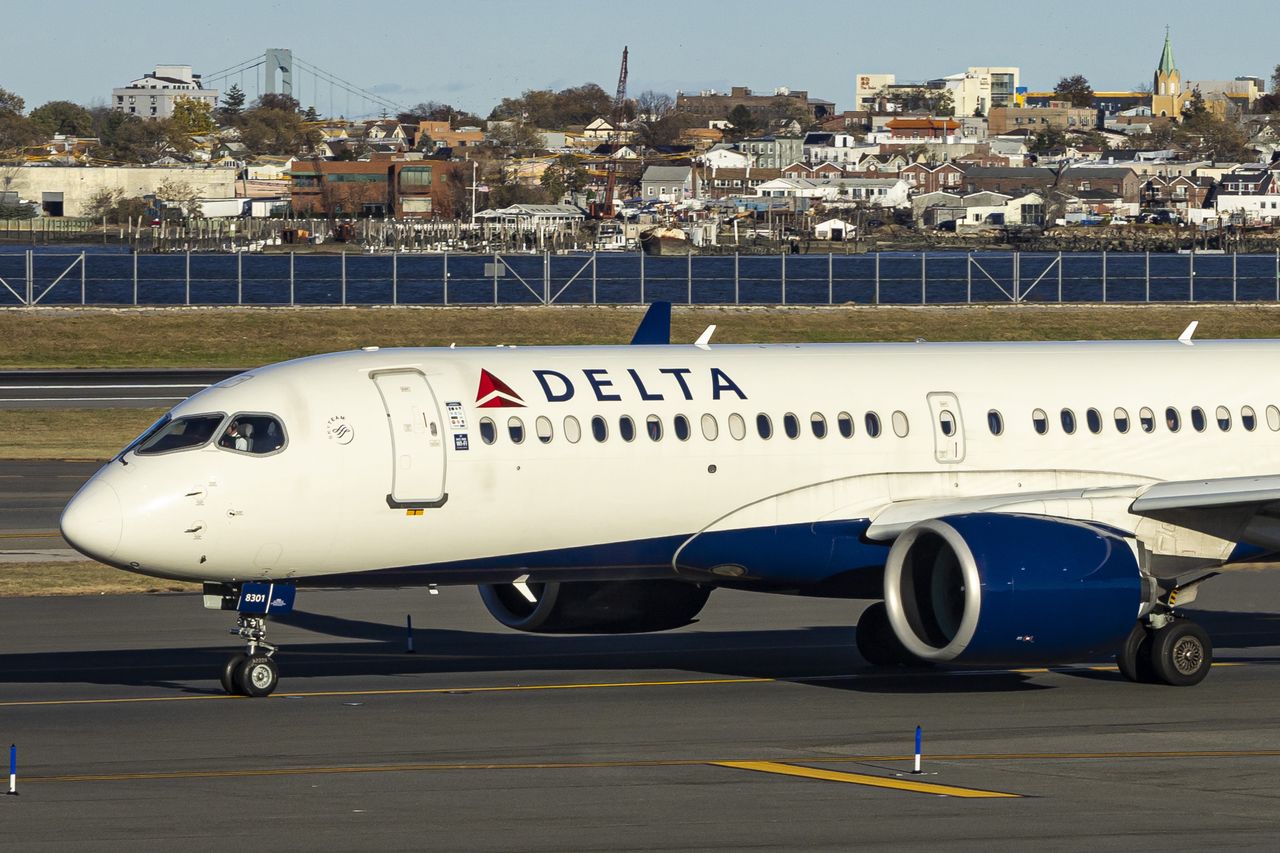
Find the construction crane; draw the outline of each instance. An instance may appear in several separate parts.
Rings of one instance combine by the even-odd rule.
[[[611,218],[613,214],[613,199],[616,181],[617,158],[613,156],[616,143],[619,138],[618,129],[624,119],[625,114],[628,71],[628,47],[624,45],[615,97],[613,102],[610,120],[613,129],[609,134],[610,162],[606,165],[607,175],[605,195],[596,212],[598,218]]]

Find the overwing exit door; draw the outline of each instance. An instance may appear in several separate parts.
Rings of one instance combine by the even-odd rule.
[[[965,455],[965,444],[963,420],[956,395],[946,392],[935,392],[927,395],[933,427],[936,461],[943,463],[956,463],[962,461]]]
[[[415,369],[374,374],[372,378],[383,400],[391,439],[392,461],[391,487],[386,499],[390,507],[439,507],[446,501],[445,482],[446,461],[443,424],[436,399],[425,376]]]

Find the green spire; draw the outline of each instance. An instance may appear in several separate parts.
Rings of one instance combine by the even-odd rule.
[[[1158,68],[1160,74],[1168,75],[1176,71],[1176,66],[1174,62],[1168,28],[1166,25],[1166,36]]]

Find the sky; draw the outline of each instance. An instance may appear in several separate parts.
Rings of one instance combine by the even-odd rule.
[[[624,45],[629,47],[629,95],[650,89],[673,94],[741,85],[766,93],[784,85],[851,109],[856,73],[894,73],[899,81],[924,80],[978,66],[1020,66],[1022,84],[1033,90],[1051,89],[1061,77],[1082,73],[1097,90],[1130,89],[1150,80],[1169,24],[1176,61],[1185,79],[1229,79],[1243,74],[1268,78],[1280,60],[1274,37],[1275,2],[1240,0],[1222,6],[1177,0],[1157,4],[1088,0],[1060,4],[857,0],[801,7],[786,3],[738,0],[728,3],[667,2],[473,0],[439,5],[391,0],[368,5],[356,1],[174,3],[136,0],[124,7],[95,0],[60,0],[53,15],[42,3],[8,3],[0,36],[0,86],[24,96],[28,109],[59,98],[89,105],[161,64],[188,64],[206,77],[276,47],[290,48],[296,58],[402,105],[438,100],[485,116],[503,98],[531,89],[559,89],[593,81],[612,94]],[[295,70],[295,96],[325,113],[357,114],[359,101],[346,102],[341,91]],[[257,71],[243,77],[251,99],[258,91]]]

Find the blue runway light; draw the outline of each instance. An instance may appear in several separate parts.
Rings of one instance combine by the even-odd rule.
[[[17,796],[16,781],[17,777],[16,770],[16,756],[17,754],[16,745],[11,744],[10,748],[9,765],[9,786],[8,795]]]
[[[922,773],[922,728],[918,724],[915,730],[914,768],[912,773],[917,775]]]

